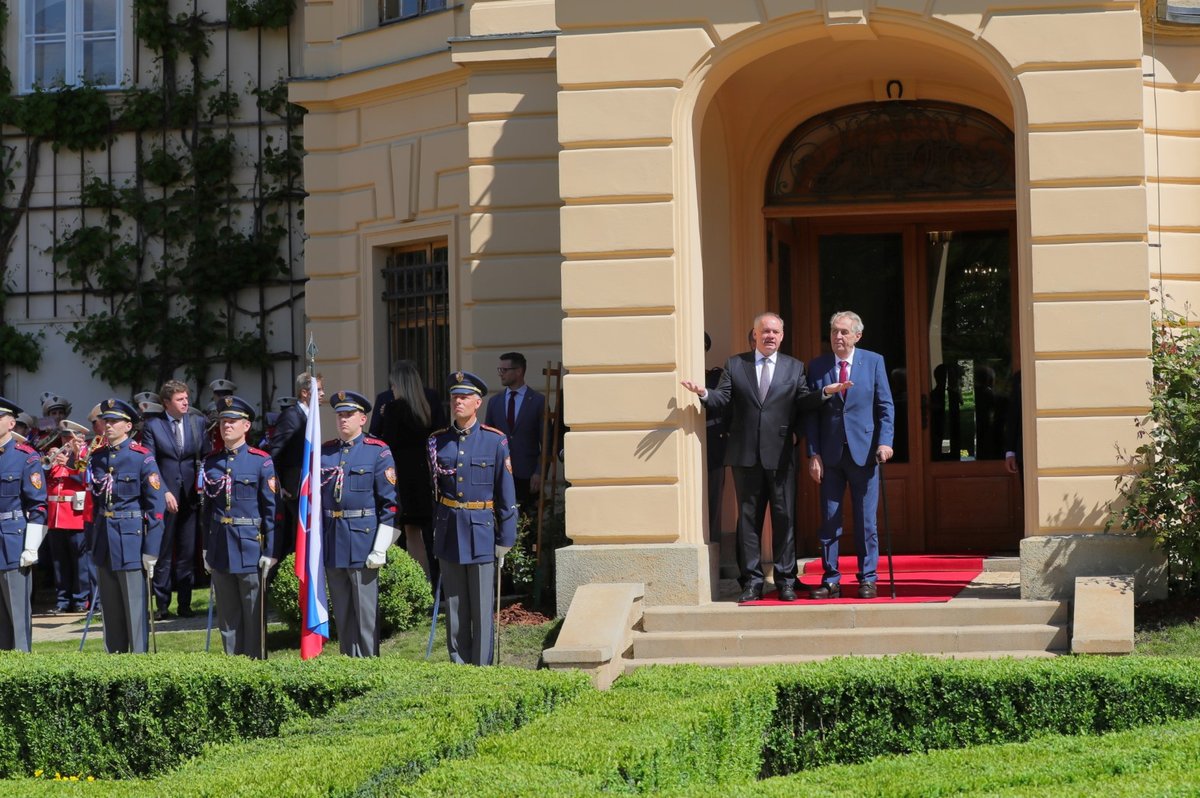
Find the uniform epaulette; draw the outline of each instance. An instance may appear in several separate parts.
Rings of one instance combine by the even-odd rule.
[[[499,429],[485,424],[481,424],[481,428],[499,435],[502,437],[506,437],[506,433]]]
[[[387,448],[388,446],[384,441],[378,438],[373,437],[364,435],[363,438],[363,443],[377,446]]]
[[[31,454],[37,454],[37,450],[31,446],[26,443],[16,443],[16,450],[24,453]]]
[[[322,443],[322,447],[331,446],[337,446],[341,443],[340,439],[331,439]]]
[[[430,438],[437,436],[450,430],[449,426],[436,430],[430,434]]]
[[[261,449],[254,447],[247,447],[249,453],[262,457],[266,458],[270,457],[269,453]]]
[[[150,450],[140,443],[134,441],[130,443],[130,450],[142,454],[149,454]]]

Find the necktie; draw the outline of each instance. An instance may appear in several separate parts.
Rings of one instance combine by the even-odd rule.
[[[510,390],[508,394],[507,413],[507,424],[508,430],[511,434],[515,424],[515,417],[516,413],[515,406],[516,392]]]
[[[180,452],[182,452],[184,448],[184,435],[182,423],[182,419],[174,419],[175,435],[177,446]]]
[[[771,382],[771,361],[767,358],[762,358],[761,362],[762,364],[760,375],[759,390],[760,400],[765,401]]]
[[[848,379],[848,364],[845,360],[839,362],[839,374],[838,381],[841,383],[845,383]],[[844,394],[848,389],[843,387],[842,393]]]

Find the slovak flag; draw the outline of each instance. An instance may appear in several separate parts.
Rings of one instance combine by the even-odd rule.
[[[321,471],[319,392],[315,377],[311,378],[304,451],[299,490],[298,524],[295,551],[295,570],[299,583],[299,602],[301,613],[301,627],[300,650],[302,661],[320,655],[325,642],[329,637],[329,616],[322,548]]]

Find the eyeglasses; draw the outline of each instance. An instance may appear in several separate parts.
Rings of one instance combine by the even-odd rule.
[[[510,371],[518,370],[520,367],[497,367],[497,373],[502,375]]]

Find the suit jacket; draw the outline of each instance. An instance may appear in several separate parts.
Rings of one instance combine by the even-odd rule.
[[[883,356],[856,347],[849,379],[854,385],[842,395],[833,396],[818,412],[810,414],[806,419],[807,450],[810,457],[819,453],[823,460],[832,464],[840,460],[842,444],[847,444],[853,459],[859,466],[866,466],[880,444],[892,447],[894,438],[894,406]],[[837,357],[830,353],[815,358],[809,365],[809,383],[815,390],[838,381]]]
[[[297,496],[304,451],[307,415],[298,405],[291,405],[280,413],[266,449],[274,465],[276,474],[283,489],[291,496]]]
[[[785,469],[791,467],[802,411],[821,406],[823,397],[809,387],[803,362],[781,353],[777,354],[771,385],[765,400],[759,399],[756,363],[758,352],[752,351],[734,356],[728,360],[716,388],[709,390],[703,402],[708,411],[718,413],[728,411],[730,427],[724,465],[735,467],[752,467],[760,464],[767,469]]]
[[[171,492],[178,500],[195,494],[197,461],[202,459],[210,452],[210,438],[205,434],[203,418],[192,413],[183,417],[184,437],[184,446],[181,451],[176,444],[172,420],[164,414],[147,417],[142,434],[142,443],[155,459],[159,469],[165,490]]]
[[[540,468],[543,418],[545,410],[545,398],[531,387],[526,386],[526,391],[514,424],[510,430],[507,420],[507,388],[488,400],[484,423],[505,433],[508,440],[514,476],[519,479],[530,479]]]

